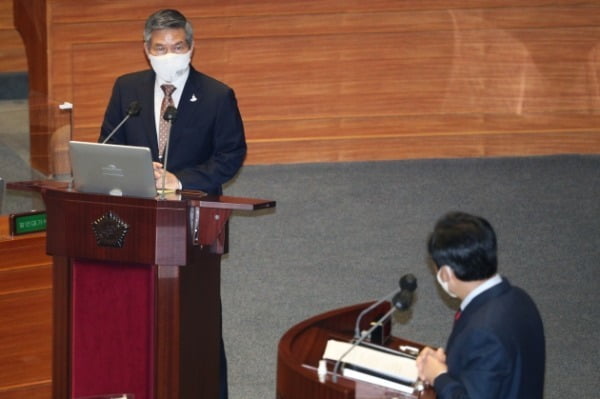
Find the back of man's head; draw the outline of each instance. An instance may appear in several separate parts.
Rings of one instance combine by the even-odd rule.
[[[436,224],[434,230],[429,239],[428,246],[429,253],[438,268],[447,265],[453,270],[457,278],[463,281],[473,281],[487,279],[497,273],[497,245],[495,233],[490,223],[484,218],[460,212],[451,212],[442,217]]]

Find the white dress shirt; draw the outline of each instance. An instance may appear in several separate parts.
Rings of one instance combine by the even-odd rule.
[[[179,104],[185,84],[189,75],[189,67],[186,72],[179,77],[174,81],[169,83],[163,80],[157,76],[155,80],[154,95],[155,126],[156,133],[158,141],[159,129],[159,123],[162,117],[160,114],[161,106],[164,95],[164,91],[162,90],[161,85],[166,84],[171,84],[176,87],[176,90],[172,93],[172,97],[175,107],[178,108]]]
[[[502,282],[502,278],[498,273],[484,282],[468,294],[461,303],[460,306],[462,312],[467,306],[474,298],[482,293],[487,290]]]

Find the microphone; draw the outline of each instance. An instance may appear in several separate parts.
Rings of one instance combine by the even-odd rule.
[[[406,310],[411,306],[413,298],[413,292],[404,290],[399,292],[393,297],[392,302],[395,308],[402,311]]]
[[[360,323],[363,317],[369,312],[378,306],[389,298],[395,297],[399,295],[402,291],[407,291],[411,292],[411,297],[408,304],[409,307],[412,300],[412,292],[416,289],[417,285],[417,281],[413,274],[408,274],[401,277],[399,281],[399,290],[397,289],[388,294],[365,309],[361,312],[357,318],[355,326],[355,330],[354,339],[360,338]],[[404,293],[403,298],[404,302],[407,300],[406,295],[409,295]],[[400,310],[404,310],[404,308],[399,308]],[[393,300],[392,302],[394,303],[397,301]]]
[[[173,121],[177,118],[177,109],[173,106],[168,106],[165,111],[163,115],[163,119],[169,122],[169,135],[168,135],[164,151],[164,161],[163,166],[161,194],[161,199],[164,199],[165,193],[166,177],[168,157],[170,138]]]
[[[141,107],[138,101],[135,100],[130,103],[128,107],[127,114],[121,121],[109,134],[102,142],[102,144],[105,144],[118,130],[131,116],[138,116],[141,110]]]
[[[395,310],[406,311],[412,303],[413,293],[417,287],[417,279],[411,274],[406,274],[399,280],[400,290],[394,296],[392,302],[393,305],[389,311],[372,325],[369,329],[358,337],[352,345],[348,350],[339,357],[334,366],[332,373],[332,378],[334,383],[337,383],[337,379],[339,372],[339,368],[343,360],[350,352],[364,341],[377,328],[383,325],[385,321]],[[370,310],[375,307],[372,305],[366,309]],[[378,301],[377,305],[383,302],[385,299]],[[360,319],[365,312],[364,311],[359,316]]]
[[[177,114],[177,109],[173,106],[168,106],[165,111],[164,116],[163,114],[163,119],[167,120],[167,121],[172,123],[176,118]]]
[[[395,308],[402,311],[407,310],[411,306],[413,298],[413,294],[417,287],[417,281],[413,274],[408,274],[403,276],[400,280],[400,286],[401,290],[393,296],[392,302]]]

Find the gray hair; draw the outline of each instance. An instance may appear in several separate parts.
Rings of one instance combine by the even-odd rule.
[[[193,43],[193,29],[189,21],[185,17],[185,16],[178,11],[173,9],[163,9],[165,10],[160,10],[149,16],[145,24],[143,36],[146,47],[150,44],[152,32],[165,29],[178,29],[183,28],[185,31],[187,45],[191,48]]]

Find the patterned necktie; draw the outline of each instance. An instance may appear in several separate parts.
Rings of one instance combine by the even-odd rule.
[[[160,86],[164,93],[164,96],[161,104],[161,108],[159,116],[160,119],[159,124],[159,158],[163,159],[163,155],[168,138],[169,134],[170,126],[169,127],[170,122],[165,120],[164,120],[163,116],[166,110],[170,106],[175,106],[172,98],[172,94],[176,89],[176,87],[170,84],[164,84]]]

